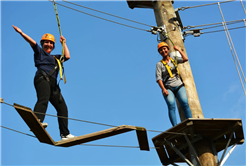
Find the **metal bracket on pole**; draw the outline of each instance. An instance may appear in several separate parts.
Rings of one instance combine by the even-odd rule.
[[[194,36],[194,37],[198,37],[202,34],[204,33],[199,31],[203,29],[194,29],[192,30],[184,31],[183,34],[183,36],[187,36],[185,35],[190,34]]]
[[[168,140],[164,139],[164,140],[177,154],[190,166],[194,166],[180,151],[170,142]]]
[[[230,155],[237,145],[238,144],[234,144],[233,146],[229,151],[225,157],[221,162],[221,166],[223,166],[223,165],[227,159]]]
[[[184,136],[188,144],[190,150],[192,163],[197,166],[201,166],[197,153],[195,149],[194,149],[192,144],[186,134]]]
[[[158,35],[158,31],[160,36],[161,36],[161,41],[165,41],[167,39],[166,34],[167,33],[165,25],[158,27],[152,27],[150,31],[148,32],[152,32],[151,33],[156,35],[157,33]]]
[[[0,103],[3,103],[4,102],[3,98],[0,98]]]
[[[215,147],[214,141],[211,141],[211,143],[213,154],[215,157],[216,164],[218,164],[219,161],[216,148]]]
[[[222,155],[219,163],[218,166],[221,166],[221,164],[223,160],[224,156],[231,141],[232,137],[234,133],[235,127],[232,131],[232,132],[226,145],[226,146]]]

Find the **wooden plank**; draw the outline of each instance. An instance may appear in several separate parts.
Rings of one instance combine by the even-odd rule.
[[[137,136],[140,149],[141,150],[145,150],[149,151],[150,149],[149,150],[149,145],[147,136],[147,132],[145,128],[141,127],[136,127],[136,132]]]
[[[55,143],[46,130],[45,130],[36,116],[30,108],[19,105],[15,103],[14,102],[14,107],[31,130],[40,142],[45,143],[52,145]]]
[[[138,138],[140,150],[149,150],[149,148],[146,129],[142,127],[138,127],[126,125],[122,125],[120,126],[89,134],[80,136],[73,138],[61,141],[55,142],[53,140],[48,133],[43,127],[38,119],[34,113],[30,108],[23,106],[14,103],[14,107],[20,115],[40,142],[49,144],[51,145],[64,147],[68,147],[88,142],[108,137],[127,132],[134,130],[136,130]]]
[[[134,130],[137,128],[134,126],[123,125],[116,127],[100,131],[84,135],[73,138],[66,140],[62,140],[55,143],[56,146],[67,147],[68,147],[84,143],[88,142],[93,141],[104,138],[116,135],[130,131]]]

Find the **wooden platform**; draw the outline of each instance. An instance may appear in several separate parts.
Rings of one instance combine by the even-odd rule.
[[[214,145],[216,152],[218,152],[226,148],[227,143],[229,142],[229,146],[236,144],[244,144],[244,138],[241,119],[197,119],[191,118],[184,121],[164,132],[151,139],[156,147],[156,150],[163,165],[166,165],[178,162],[185,162],[174,150],[170,145],[171,145],[180,151],[186,158],[190,160],[189,143],[193,144],[205,138],[210,140]],[[187,141],[186,137],[187,138],[191,141]]]
[[[123,125],[116,127],[93,133],[76,137],[71,139],[56,142],[52,139],[48,133],[43,127],[38,119],[34,113],[30,108],[19,105],[14,103],[14,107],[20,115],[40,142],[56,146],[67,147],[68,147],[88,142],[108,137],[116,135],[134,130],[136,130],[138,140],[139,144],[140,150],[148,150],[149,152],[149,146],[148,142],[146,129],[144,127],[140,127],[125,125]]]

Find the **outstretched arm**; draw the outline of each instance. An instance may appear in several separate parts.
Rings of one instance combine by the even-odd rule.
[[[64,54],[67,60],[70,59],[70,53],[68,48],[66,44],[66,39],[62,36],[60,36],[60,41],[62,45],[64,40]]]
[[[184,62],[188,61],[188,57],[186,55],[179,47],[175,45],[173,48],[178,51],[179,51],[180,55],[181,54],[183,61]]]
[[[12,25],[16,32],[20,34],[32,47],[36,45],[36,41],[34,40],[29,36],[23,32],[22,31],[21,29],[13,25]]]

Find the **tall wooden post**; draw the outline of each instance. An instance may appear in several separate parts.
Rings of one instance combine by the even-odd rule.
[[[176,25],[177,25],[175,11],[174,9],[171,1],[165,1],[157,1],[153,2],[153,7],[156,19],[157,25],[158,27],[164,25],[168,34],[168,35],[175,45],[179,46],[186,55],[187,55],[181,34],[179,28],[178,29]],[[186,89],[189,103],[193,118],[204,118],[200,103],[197,92],[193,77],[190,66],[189,61],[179,65],[178,67]],[[214,155],[213,156],[212,146],[209,140],[204,140],[201,142],[199,142],[194,145],[197,151],[200,162],[202,166],[216,166],[217,164]],[[170,52],[174,51],[172,44],[169,40],[166,40],[166,41],[170,47]],[[181,113],[181,120],[185,119],[183,115]],[[180,106],[179,109],[180,111]]]
[[[181,34],[178,26],[177,26],[175,10],[174,9],[171,1],[165,0],[162,1],[159,0],[155,1],[141,1],[127,2],[130,8],[138,7],[143,8],[153,8],[155,15],[158,28],[159,27],[165,27],[165,31],[166,31],[168,35],[175,45],[179,46],[186,55],[187,55]],[[189,105],[192,113],[192,118],[204,118],[199,99],[191,70],[189,62],[187,62],[178,65],[179,70],[185,86],[187,93]],[[209,139],[202,139],[201,141],[196,143],[194,146],[197,152],[200,162],[202,166],[216,166],[217,164],[212,148],[212,144]],[[180,106],[178,106],[181,120],[183,121],[185,118],[182,110]],[[174,51],[171,41],[167,39],[166,41],[170,48],[170,52]]]
[[[171,1],[157,1],[153,3],[153,7],[156,19],[157,25],[158,27],[164,25],[169,36],[175,45],[179,46],[186,55],[187,55],[183,41],[179,28],[177,28],[177,23],[175,20],[176,17],[174,9],[172,4]],[[185,86],[187,93],[189,103],[191,110],[193,119],[194,118],[204,118],[200,103],[197,92],[193,77],[190,66],[189,61],[182,64],[179,64],[179,68],[180,74],[185,84]],[[174,51],[172,44],[170,40],[166,40],[166,41],[170,47],[170,52]],[[181,116],[181,120],[185,120],[183,116]]]

